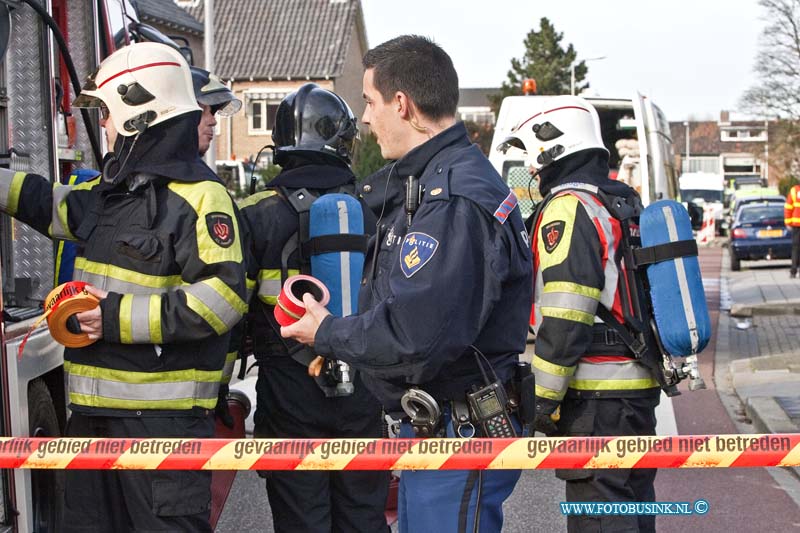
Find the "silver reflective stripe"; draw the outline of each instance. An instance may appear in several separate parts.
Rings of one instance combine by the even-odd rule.
[[[614,259],[617,245],[613,231],[611,221],[612,217],[606,208],[596,202],[594,197],[585,192],[579,191],[571,191],[581,202],[590,218],[599,222],[606,241],[607,260],[604,269],[605,284],[600,297],[600,303],[604,305],[607,309],[611,309],[613,305],[618,283],[619,273]],[[602,322],[599,318],[595,317],[595,322]]]
[[[538,368],[534,368],[533,372],[535,376],[535,384],[555,391],[564,392],[567,388],[572,376],[558,376],[547,372]]]
[[[77,266],[74,270],[73,279],[80,281],[84,281],[104,290],[121,294],[146,295],[155,294],[163,294],[176,287],[156,287],[140,285],[129,281],[125,281],[111,277],[88,272]]]
[[[66,197],[72,190],[73,186],[63,185],[57,186],[53,189],[52,198],[52,238],[68,239],[71,240],[75,238],[71,233],[68,228],[63,225],[59,217],[59,208],[62,202],[66,201]]]
[[[69,391],[76,394],[121,400],[142,401],[186,400],[184,399],[207,400],[216,398],[218,394],[219,382],[182,382],[160,383],[139,383],[135,384],[89,377],[73,374],[69,374]]]
[[[148,343],[152,341],[149,324],[150,324],[150,315],[149,310],[150,300],[150,296],[136,295],[132,297],[131,318],[131,339],[133,343]]]
[[[265,297],[269,296],[273,297],[277,297],[280,293],[282,286],[280,278],[276,280],[268,279],[259,279],[258,293],[259,297]]]
[[[16,172],[11,170],[0,168],[0,207],[4,211],[8,209],[10,190]]]
[[[594,315],[597,309],[597,300],[589,297],[577,294],[565,292],[545,292],[542,296],[540,305],[544,307],[554,307],[579,311]]]
[[[623,362],[593,363],[580,361],[572,379],[577,380],[622,380],[645,379],[652,379],[652,374],[647,367],[636,361]]]
[[[340,252],[340,275],[342,306],[342,316],[348,316],[353,313],[350,280],[350,272],[351,252]],[[337,204],[339,219],[339,233],[344,234],[349,233],[349,223],[347,205],[344,201],[339,201]]]
[[[693,354],[697,352],[699,341],[699,335],[694,311],[691,300],[683,257],[674,258],[680,293],[690,334],[692,350]],[[666,219],[669,237],[671,242],[677,242],[679,239],[676,225],[672,211],[669,206],[664,206],[662,211]]]
[[[182,288],[185,292],[194,296],[202,302],[217,315],[217,316],[229,329],[234,326],[241,320],[241,314],[221,295],[211,286],[202,282],[198,282]]]

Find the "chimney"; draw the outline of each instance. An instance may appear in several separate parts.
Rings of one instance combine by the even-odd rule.
[[[730,122],[730,115],[729,111],[723,109],[720,113],[720,124],[729,124]]]

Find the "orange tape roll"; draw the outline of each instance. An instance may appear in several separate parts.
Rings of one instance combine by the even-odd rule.
[[[74,314],[95,309],[99,304],[99,300],[86,290],[87,282],[73,281],[58,286],[49,293],[45,300],[45,313],[37,319],[30,329],[20,346],[18,355],[21,359],[24,348],[31,333],[40,325],[42,321],[46,320],[52,337],[59,343],[70,348],[84,347],[96,342],[96,339],[90,339],[87,333],[71,333],[67,327],[67,320]]]
[[[297,321],[305,314],[306,310],[305,306],[302,301],[303,294],[309,293],[319,302],[325,307],[330,301],[330,293],[326,286],[319,280],[311,276],[302,274],[289,277],[284,284],[281,291],[277,299],[277,304],[274,308],[274,315],[277,322],[282,326],[287,326]]]

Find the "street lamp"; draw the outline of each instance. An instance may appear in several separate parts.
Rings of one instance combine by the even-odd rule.
[[[575,65],[580,61],[576,60],[576,61],[572,63],[570,67],[571,71],[571,95],[575,95]],[[601,56],[597,57],[589,58],[579,60],[585,62],[592,61],[601,60],[606,58],[606,56]]]

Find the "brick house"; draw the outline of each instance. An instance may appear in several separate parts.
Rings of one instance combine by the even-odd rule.
[[[360,0],[214,0],[215,70],[219,76],[231,82],[233,92],[244,102],[243,110],[230,118],[221,118],[217,140],[217,160],[254,158],[262,147],[272,144],[271,133],[278,104],[286,95],[305,83],[313,82],[342,96],[360,119],[364,108],[362,89],[363,68],[360,60],[368,48]],[[203,1],[174,0],[198,21],[203,22]],[[261,157],[262,163],[271,160],[271,151],[265,150]]]
[[[723,175],[727,178],[739,175],[757,175],[767,180],[771,186],[775,186],[779,177],[775,172],[769,173],[768,156],[769,134],[773,124],[763,121],[743,121],[731,120],[729,112],[721,111],[719,121],[697,121],[671,122],[670,126],[676,157],[676,167],[681,168],[682,172],[708,172]],[[686,135],[687,126],[689,133],[688,159],[687,152]]]
[[[185,10],[172,2],[161,0],[138,0],[137,5],[140,22],[153,26],[164,34],[172,38],[180,45],[185,45],[180,39],[185,39],[193,54],[194,65],[203,66],[205,62],[203,45],[204,25]]]

